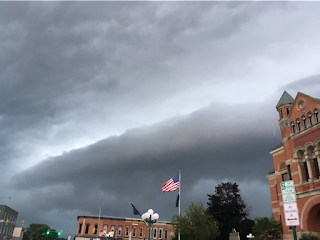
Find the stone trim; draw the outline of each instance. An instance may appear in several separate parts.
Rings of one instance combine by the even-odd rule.
[[[304,206],[301,212],[300,222],[301,230],[303,230],[303,223],[304,213],[306,209],[306,208],[311,201],[315,199],[320,197],[320,195],[315,195],[317,196],[314,196],[307,201]]]

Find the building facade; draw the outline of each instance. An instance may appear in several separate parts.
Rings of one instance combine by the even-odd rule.
[[[320,140],[320,119],[319,115],[320,107],[320,100],[299,92],[294,100],[285,90],[276,107],[279,114],[279,124],[282,136],[282,143],[274,148],[270,153],[273,157],[274,169],[267,176],[269,183],[273,216],[277,220],[281,220],[283,228],[283,239],[293,239],[293,233],[291,227],[286,226],[280,183],[284,181],[293,180],[294,182],[297,199],[297,203],[299,214],[300,225],[296,228],[298,236],[303,232],[316,234],[320,236]]]
[[[11,208],[5,205],[0,205],[0,240],[8,240],[12,239],[12,236],[15,226],[18,215],[18,212]]]
[[[131,235],[131,239],[134,240],[148,239],[148,225],[144,223],[143,219],[131,218],[125,218],[105,216],[100,217],[100,222],[99,217],[95,216],[77,216],[78,223],[76,236],[76,240],[88,240],[88,238],[94,238],[98,235],[101,239],[105,238],[104,233],[114,232],[114,239],[122,239],[127,240]],[[173,226],[171,222],[165,221],[159,221],[152,225],[151,234],[151,239],[156,239],[171,240],[174,235],[174,230]],[[99,230],[98,227],[98,222],[99,224]]]
[[[23,239],[24,231],[25,233],[25,228],[21,227],[15,227],[12,235],[12,240],[21,240]]]

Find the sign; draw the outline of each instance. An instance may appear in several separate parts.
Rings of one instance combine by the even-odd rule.
[[[283,203],[291,203],[296,202],[296,195],[294,183],[291,179],[290,181],[287,181],[281,182],[281,187]]]
[[[298,226],[300,225],[297,204],[296,202],[292,203],[284,203],[283,207],[284,207],[285,218],[286,226]]]

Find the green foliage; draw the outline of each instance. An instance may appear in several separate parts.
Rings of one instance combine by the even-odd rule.
[[[266,217],[262,217],[260,218],[256,218],[255,221],[254,225],[252,229],[253,235],[254,235],[256,240],[277,240],[281,238],[282,230],[282,226],[281,221],[277,221],[272,217],[270,218]]]
[[[307,234],[308,233],[303,233],[299,238],[299,240],[320,240],[320,237],[309,233]]]
[[[180,230],[181,239],[186,240],[208,240],[215,239],[218,235],[218,228],[217,223],[213,217],[209,214],[207,212],[204,208],[202,203],[196,204],[191,203],[183,216],[173,215],[172,219],[172,223],[174,224],[176,232],[175,233],[176,239],[178,235]]]
[[[36,240],[53,240],[58,238],[59,237],[56,230],[55,229],[51,229],[50,228],[48,225],[44,224],[41,224],[33,223],[28,226],[23,236],[23,240],[31,240],[29,239]],[[47,235],[46,233],[49,228],[51,232]]]
[[[249,210],[246,204],[240,195],[240,191],[237,184],[228,182],[226,183],[221,183],[215,187],[215,194],[212,195],[208,194],[209,199],[208,206],[208,213],[212,215],[216,219],[219,224],[220,235],[218,239],[223,240],[229,239],[229,234],[234,227],[238,233],[239,231],[240,239],[246,239],[246,235],[251,232],[254,221],[248,218],[249,214]]]

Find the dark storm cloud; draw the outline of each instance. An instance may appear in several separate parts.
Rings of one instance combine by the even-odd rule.
[[[297,92],[301,92],[305,94],[309,95],[312,97],[319,98],[320,80],[320,75],[318,74],[319,75],[314,75],[301,79],[299,79],[285,86],[284,88],[288,90],[288,92],[293,91]],[[291,95],[294,97],[296,96]]]
[[[82,209],[90,211],[91,205],[84,202],[98,202],[96,193],[101,194],[101,197],[108,200],[104,207],[110,209],[108,214],[125,216],[127,209],[119,210],[121,205],[134,200],[142,205],[156,203],[165,216],[171,214],[165,208],[162,197],[160,186],[181,169],[183,174],[183,182],[182,195],[188,194],[199,180],[211,179],[216,181],[225,178],[235,181],[250,181],[267,182],[265,176],[272,167],[272,159],[268,152],[275,144],[269,117],[257,113],[261,107],[253,106],[249,108],[242,105],[228,106],[219,106],[213,104],[208,107],[197,111],[190,115],[145,128],[130,130],[120,136],[109,137],[87,147],[67,152],[59,156],[45,160],[13,177],[14,184],[17,189],[32,191],[30,201],[45,209],[51,208]],[[193,199],[185,199],[184,208],[189,202]],[[158,196],[154,199],[147,199],[148,195]],[[206,193],[211,193],[212,189],[208,189]],[[118,207],[112,209],[113,204]]]
[[[153,207],[163,220],[169,220],[172,213],[177,211],[174,205],[176,193],[162,195],[160,185],[182,169],[182,210],[192,201],[201,200],[205,205],[207,193],[213,193],[215,185],[222,181],[237,181],[253,208],[253,215],[270,216],[271,212],[268,184],[265,176],[272,167],[272,159],[268,152],[280,141],[275,105],[285,89],[293,96],[299,91],[317,97],[319,91],[318,76],[303,78],[319,72],[319,53],[318,3],[276,2],[0,2],[0,143],[1,193],[13,196],[11,204],[29,224],[33,222],[46,222],[55,226],[61,224],[61,212],[69,211],[73,218],[78,214],[97,214],[97,206],[101,206],[105,215],[132,216],[129,202],[133,201],[141,212]],[[276,141],[273,135],[272,124],[276,127]],[[293,79],[301,79],[288,85]]]
[[[84,119],[91,117],[93,100],[97,106],[103,106],[105,112],[111,115],[118,111],[118,106],[125,104],[130,108],[143,104],[156,102],[172,96],[175,92],[180,91],[182,82],[189,87],[201,81],[185,81],[185,76],[177,77],[175,81],[171,80],[175,72],[185,72],[194,62],[188,62],[172,69],[172,63],[184,56],[191,46],[196,49],[202,46],[198,44],[198,38],[221,38],[221,35],[229,35],[247,20],[247,15],[243,9],[234,14],[236,18],[226,19],[208,31],[201,30],[208,24],[204,19],[199,18],[199,14],[208,15],[212,10],[218,14],[220,9],[226,12],[229,4],[217,3],[153,3],[129,2],[125,4],[119,2],[29,2],[25,3],[11,2],[2,2],[0,21],[1,31],[0,67],[1,71],[0,92],[0,123],[2,136],[6,136],[6,142],[1,145],[9,157],[1,157],[1,161],[9,161],[11,150],[22,136],[17,136],[16,132],[23,133],[28,129],[36,129],[43,134],[36,134],[34,138],[45,138],[53,125],[63,124],[69,115]],[[183,35],[189,31],[195,33],[196,37]],[[24,156],[18,149],[14,149],[17,155]],[[77,106],[82,106],[81,111]]]

